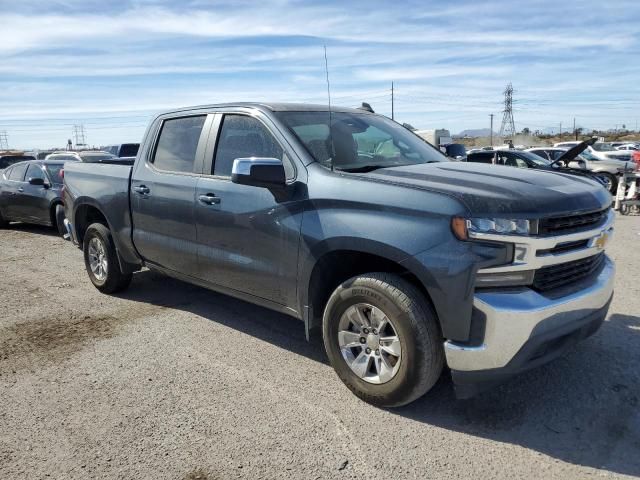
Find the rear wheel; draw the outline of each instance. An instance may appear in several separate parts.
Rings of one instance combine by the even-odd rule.
[[[61,204],[57,204],[55,208],[55,214],[54,216],[55,220],[55,224],[59,234],[63,236],[68,233],[64,224],[65,216],[64,208]]]
[[[125,274],[121,271],[112,237],[108,228],[103,225],[98,223],[91,224],[85,233],[83,243],[83,249],[86,269],[91,281],[97,289],[104,293],[114,293],[127,288],[130,283],[132,278],[132,274]]]
[[[323,320],[323,333],[325,348],[331,364],[340,378],[353,393],[365,401],[381,407],[393,407],[407,404],[425,394],[436,382],[441,374],[444,363],[442,340],[435,314],[421,292],[408,282],[396,275],[385,273],[373,273],[355,277],[345,282],[334,291],[326,305]]]

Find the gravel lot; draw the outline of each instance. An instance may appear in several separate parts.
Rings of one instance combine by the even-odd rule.
[[[609,249],[618,266],[616,295],[607,321],[599,332],[559,360],[471,400],[456,401],[446,374],[431,394],[403,409],[379,410],[360,401],[343,386],[328,365],[319,340],[307,344],[301,322],[246,303],[145,271],[136,275],[129,290],[115,298],[96,291],[86,277],[81,253],[48,229],[18,225],[0,232],[0,478],[152,478],[156,479],[299,478],[584,478],[588,476],[640,477],[640,217],[618,217],[616,235]]]

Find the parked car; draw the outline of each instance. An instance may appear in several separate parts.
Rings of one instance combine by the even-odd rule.
[[[618,183],[625,170],[633,170],[633,160],[628,161],[624,161],[612,158],[603,158],[594,154],[593,149],[589,148],[580,153],[580,158],[585,161],[587,169],[595,174],[605,185],[608,190],[612,193],[616,192]]]
[[[593,174],[587,169],[586,162],[578,155],[596,140],[592,139],[583,142],[569,149],[563,151],[562,155],[556,156],[555,160],[551,161],[544,158],[538,154],[528,151],[506,150],[498,150],[486,152],[481,152],[468,155],[467,162],[491,164],[514,167],[544,170],[574,175],[590,178],[602,185],[606,186],[604,182],[596,175]]]
[[[568,166],[575,168],[585,168],[594,174],[605,186],[613,194],[616,190],[619,179],[623,172],[633,168],[629,163],[613,159],[602,159],[591,152],[591,148],[587,147],[575,159],[581,164],[571,161]],[[536,147],[526,151],[535,154],[551,162],[559,159],[566,154],[567,150],[562,148],[550,147]]]
[[[44,160],[50,154],[54,152],[50,150],[35,150],[31,151],[25,152],[25,155],[32,156],[34,159],[39,160]]]
[[[140,144],[138,143],[125,143],[123,144],[112,145],[102,148],[103,151],[110,153],[118,157],[136,157]]]
[[[640,146],[639,148],[636,144],[630,143],[631,144],[626,144],[615,147],[616,150],[629,151],[629,150],[633,151],[640,150]]]
[[[307,105],[242,103],[183,109],[164,113],[152,121],[133,166],[69,164],[65,171],[65,223],[72,240],[82,248],[89,279],[97,289],[108,294],[127,288],[135,271],[145,267],[303,319],[307,336],[321,330],[328,358],[341,380],[360,398],[380,406],[397,406],[411,402],[429,390],[441,375],[445,362],[451,370],[458,396],[464,397],[553,358],[597,330],[605,318],[613,292],[614,266],[603,251],[614,221],[610,195],[599,184],[587,178],[539,170],[496,167],[449,160],[435,148],[386,117],[360,110]]]
[[[7,227],[9,223],[13,221],[52,226],[56,227],[61,235],[67,234],[64,224],[64,212],[62,196],[63,178],[62,172],[64,167],[64,162],[53,160],[32,160],[24,162],[17,163],[4,170],[0,176],[0,227]]]
[[[16,163],[28,160],[32,160],[36,158],[29,155],[22,155],[7,154],[3,155],[0,155],[0,170],[4,169]]]
[[[54,152],[46,157],[47,160],[56,160],[60,161],[73,160],[89,163],[95,163],[117,159],[117,157],[111,153],[100,151],[64,151],[62,152]]]
[[[453,143],[445,146],[445,153],[448,158],[459,161],[464,161],[467,155],[465,147],[463,144]]]
[[[590,147],[589,151],[594,155],[603,160],[610,160],[631,161],[631,151],[621,151],[613,147],[611,143],[601,142],[597,142]]]

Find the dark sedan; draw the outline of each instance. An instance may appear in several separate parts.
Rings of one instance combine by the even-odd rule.
[[[56,227],[61,235],[67,233],[64,224],[64,211],[62,199],[63,175],[64,162],[58,161],[51,161],[33,160],[14,164],[0,172],[0,228],[5,227],[12,221],[52,226]]]

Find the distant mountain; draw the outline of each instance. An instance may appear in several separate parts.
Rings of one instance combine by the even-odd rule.
[[[459,134],[453,136],[455,137],[489,137],[491,130],[488,128],[481,128],[479,129],[469,129],[461,131]],[[496,135],[495,131],[493,135]]]

